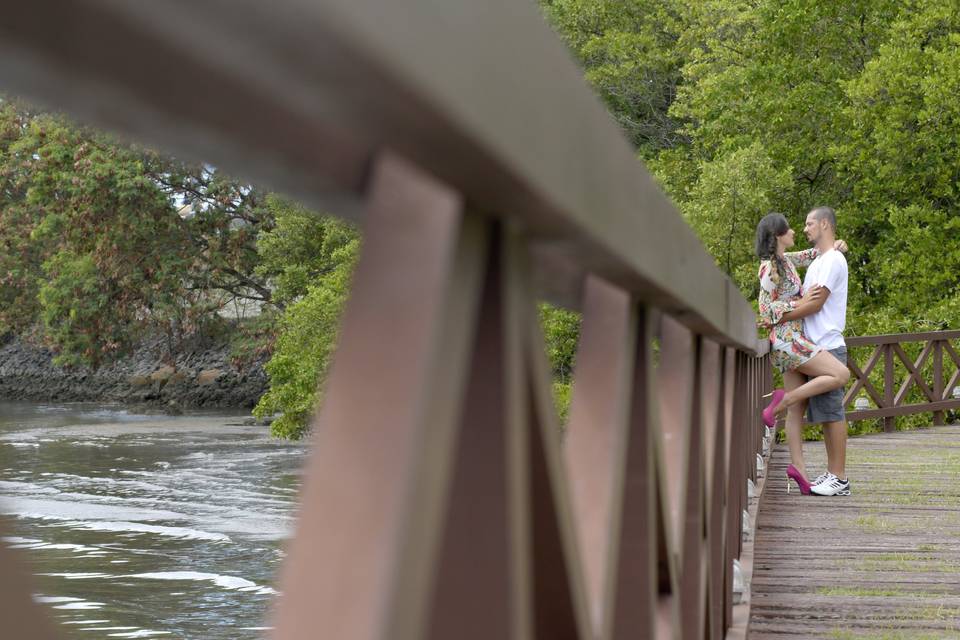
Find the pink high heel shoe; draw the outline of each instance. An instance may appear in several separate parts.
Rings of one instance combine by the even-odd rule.
[[[790,494],[790,479],[794,480],[797,484],[799,490],[802,495],[811,495],[811,485],[807,479],[798,471],[793,464],[788,465],[786,473],[787,477],[787,493]]]
[[[773,392],[771,401],[762,413],[762,419],[765,425],[771,428],[775,428],[776,418],[775,410],[782,402],[786,393],[784,389],[778,389]]]

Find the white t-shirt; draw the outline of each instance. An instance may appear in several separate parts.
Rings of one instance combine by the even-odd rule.
[[[804,277],[804,292],[816,285],[822,285],[829,289],[830,293],[820,311],[804,318],[804,330],[807,336],[820,347],[829,350],[845,346],[844,335],[848,288],[848,267],[844,255],[835,249],[831,249],[816,258],[809,267]]]

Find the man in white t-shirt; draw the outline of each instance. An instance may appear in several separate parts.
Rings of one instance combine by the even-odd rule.
[[[783,315],[784,319],[804,318],[804,332],[810,340],[831,353],[846,365],[847,360],[846,347],[843,335],[846,314],[848,283],[848,268],[844,254],[833,248],[836,238],[836,214],[832,208],[818,206],[807,215],[804,231],[809,241],[819,249],[820,254],[808,268],[804,280],[804,297],[795,310]],[[813,481],[811,491],[819,495],[850,495],[850,484],[845,471],[845,458],[847,431],[843,402],[844,388],[809,398],[807,409],[807,422],[822,425],[828,461],[826,472]]]

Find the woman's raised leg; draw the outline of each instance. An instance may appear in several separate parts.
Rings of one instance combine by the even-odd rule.
[[[843,387],[849,379],[849,371],[846,366],[830,353],[824,350],[797,368],[796,371],[808,377],[808,381],[792,391],[787,392],[782,403],[778,408],[778,413],[801,401],[817,395]]]

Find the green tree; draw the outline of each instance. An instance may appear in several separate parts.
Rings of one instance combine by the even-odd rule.
[[[960,294],[960,163],[960,104],[955,96],[960,95],[960,5],[922,0],[905,4],[891,27],[889,37],[858,76],[843,85],[848,98],[845,117],[852,124],[847,136],[836,144],[836,153],[852,193],[847,210],[853,237],[862,240],[856,250],[861,267],[858,274],[858,305],[864,311],[854,319],[854,329],[864,332],[949,328],[960,325],[958,298]]]
[[[781,208],[798,211],[843,197],[844,186],[836,177],[836,162],[830,147],[845,135],[850,125],[844,116],[845,97],[842,82],[858,76],[876,48],[884,41],[898,3],[891,0],[858,0],[840,3],[805,0],[787,2],[712,0],[690,4],[693,26],[685,32],[680,45],[685,51],[684,80],[670,113],[683,120],[697,158],[708,160],[759,142],[778,169],[791,167],[795,184]]]
[[[36,320],[39,314],[39,302],[37,298],[37,278],[41,271],[43,253],[37,250],[31,236],[39,217],[33,209],[17,205],[24,200],[29,183],[27,164],[18,159],[18,143],[28,125],[28,117],[8,102],[0,101],[0,335],[12,332],[22,332]]]
[[[960,204],[958,200],[960,135],[960,4],[933,0],[853,0],[844,3],[825,0],[680,0],[672,38],[661,44],[671,49],[663,54],[679,61],[680,77],[667,113],[675,125],[677,144],[658,148],[652,157],[635,137],[640,153],[721,266],[731,274],[748,297],[756,289],[751,237],[756,218],[770,210],[783,211],[796,227],[810,207],[827,203],[837,209],[841,236],[850,241],[849,334],[948,328],[960,326]],[[584,55],[586,42],[616,42],[616,22],[599,10],[605,2],[547,2],[547,6],[562,5],[583,16],[563,16],[559,29],[585,67],[586,76],[605,94],[593,75],[604,59]],[[632,116],[624,103],[606,100],[621,123]]]
[[[71,124],[57,116],[36,112],[7,100],[0,100],[0,247],[4,248],[0,261],[0,331],[22,333],[41,322],[45,339],[59,352],[59,362],[97,364],[132,345],[146,330],[166,333],[171,351],[181,336],[196,330],[230,300],[242,296],[269,302],[270,289],[254,273],[258,258],[254,245],[259,232],[273,226],[256,190],[226,178],[210,167],[186,165],[138,147],[121,144],[107,136]]]
[[[539,308],[539,318],[544,337],[547,354],[555,378],[563,382],[569,382],[572,376],[579,335],[581,318],[578,313],[556,307],[547,303],[540,303]]]
[[[543,332],[546,353],[553,373],[553,394],[554,402],[562,424],[565,424],[569,410],[572,392],[572,380],[580,332],[581,318],[579,313],[556,307],[548,303],[539,303],[538,308],[540,325]]]
[[[275,297],[286,306],[276,328],[277,336],[272,356],[266,367],[270,382],[270,388],[254,409],[254,414],[260,418],[281,414],[272,424],[272,433],[278,437],[301,438],[307,433],[309,422],[319,400],[318,394],[335,348],[341,312],[348,294],[352,273],[360,247],[360,236],[350,225],[334,218],[320,216],[291,201],[273,196],[267,201],[276,219],[276,228],[262,235],[259,244],[262,259],[261,272],[274,274],[276,285]]]
[[[712,161],[702,163],[699,181],[690,189],[690,197],[681,206],[685,217],[698,232],[707,249],[715,258],[719,266],[731,276],[746,296],[755,296],[757,289],[756,258],[754,252],[754,238],[756,225],[763,216],[776,208],[792,185],[789,168],[777,169],[761,144],[755,141],[750,146],[732,151]]]
[[[678,0],[540,0],[548,19],[585,67],[587,79],[605,102],[611,113],[643,156],[652,157],[659,150],[673,147],[684,142],[684,137],[678,130],[680,123],[668,113],[680,81],[682,60],[675,44],[682,30],[684,12]]]

